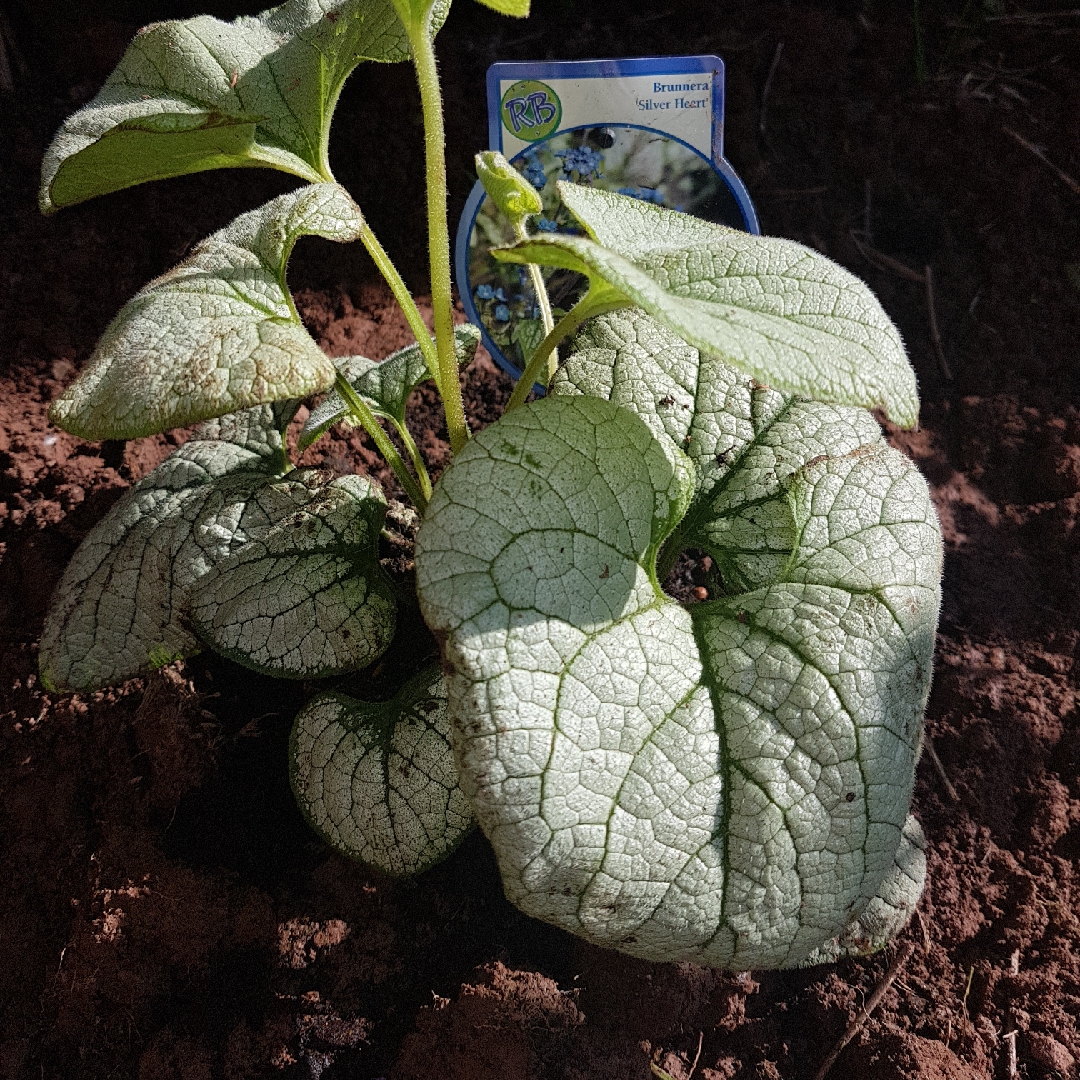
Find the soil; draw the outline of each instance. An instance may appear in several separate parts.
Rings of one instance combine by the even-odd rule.
[[[210,654],[97,695],[44,694],[36,679],[36,644],[51,591],[77,544],[128,485],[151,469],[185,434],[90,446],[49,427],[46,404],[84,363],[104,326],[128,296],[233,215],[293,186],[288,178],[253,170],[151,184],[41,219],[33,199],[40,154],[63,116],[93,93],[140,23],[206,9],[231,18],[242,4],[6,0],[0,22],[16,92],[0,92],[4,130],[0,402],[0,1080],[317,1078],[623,1080],[667,1074],[676,1079],[812,1078],[905,943],[915,951],[831,1070],[832,1078],[986,1080],[1010,1076],[1010,1043],[1023,1078],[1075,1077],[1080,1056],[1080,718],[1078,714],[1080,450],[1080,20],[1067,4],[1043,1],[1033,16],[1009,0],[779,2],[666,0],[657,6],[540,0],[530,22],[512,22],[460,0],[438,42],[447,89],[449,166],[455,218],[471,183],[470,154],[485,145],[483,71],[494,60],[717,51],[727,61],[727,153],[755,198],[765,231],[810,243],[868,279],[907,339],[924,395],[921,430],[889,433],[929,479],[947,542],[943,616],[914,807],[930,841],[930,886],[902,941],[874,959],[803,971],[743,974],[641,962],[590,947],[520,914],[503,899],[490,847],[476,832],[451,859],[414,881],[392,881],[333,854],[304,826],[287,785],[286,744],[292,716],[314,687],[262,679]],[[342,98],[334,164],[416,290],[426,290],[417,97],[408,68],[358,70]],[[290,270],[308,324],[327,352],[384,356],[409,338],[360,249],[305,240]],[[466,379],[473,423],[490,422],[508,393],[508,380],[482,356]],[[339,432],[310,452],[335,468],[385,475],[364,438]],[[410,412],[433,468],[446,461],[445,435],[430,397],[419,393]],[[397,643],[368,681],[389,686],[403,663]],[[403,618],[400,644],[427,641],[417,619]],[[932,268],[936,348],[923,269]]]

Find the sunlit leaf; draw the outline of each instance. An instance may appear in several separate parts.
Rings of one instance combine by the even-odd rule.
[[[628,304],[643,308],[688,343],[776,389],[835,403],[882,409],[896,423],[911,427],[917,422],[919,405],[915,377],[898,332],[864,282],[813,250],[786,239],[755,236],[614,193],[561,182],[557,185],[563,202],[588,229],[588,238],[547,232],[494,254],[505,261],[538,263],[577,271],[618,291]]]
[[[907,819],[929,679],[940,591],[941,539],[926,483],[908,460],[887,446],[871,416],[860,410],[787,397],[700,356],[642,313],[622,312],[599,318],[585,343],[591,382],[575,386],[574,355],[550,397],[507,414],[469,441],[437,485],[415,545],[418,589],[426,620],[445,643],[450,709],[463,788],[497,855],[506,893],[523,911],[602,945],[658,961],[691,960],[731,969],[791,966],[807,960],[867,911],[895,867]],[[708,601],[685,608],[663,593],[656,576],[657,551],[668,562],[685,547],[707,551],[717,569]],[[567,393],[605,388],[616,401],[632,399],[642,415],[609,401]],[[693,476],[711,455],[710,475]]]
[[[407,36],[390,0],[290,0],[255,17],[242,16],[229,24],[209,16],[155,23],[141,30],[102,89],[90,102],[66,120],[44,156],[40,202],[46,212],[146,181],[216,168],[262,166],[290,172],[314,182],[333,179],[328,162],[329,129],[341,86],[361,60],[400,61],[409,58]],[[433,25],[439,27],[446,11],[440,6]]]
[[[339,241],[355,240],[363,223],[360,211],[344,189],[335,184],[318,184],[288,193],[242,216],[198,245],[186,260],[138,292],[110,324],[79,378],[51,405],[50,418],[57,426],[90,440],[135,438],[281,399],[296,398],[327,389],[335,379],[334,367],[303,327],[286,285],[286,265],[297,238],[313,234]]]
[[[282,468],[283,447],[272,407],[263,405],[225,425],[236,441],[204,429],[124,494],[100,523],[85,537],[58,584],[45,623],[39,656],[43,684],[57,690],[89,690],[120,683],[201,649],[187,615],[190,587],[212,564],[269,523],[254,497]]]

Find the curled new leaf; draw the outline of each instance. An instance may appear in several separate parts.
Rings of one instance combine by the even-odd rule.
[[[384,651],[393,636],[397,611],[392,589],[378,562],[377,541],[387,505],[377,485],[363,476],[347,475],[327,483],[320,470],[296,470],[258,494],[274,524],[215,563],[192,590],[190,609],[195,631],[218,651],[245,665],[277,677],[314,678],[368,665]]]
[[[42,169],[41,206],[46,212],[146,181],[222,167],[263,166],[290,172],[314,182],[332,179],[328,159],[329,126],[344,80],[361,60],[403,61],[409,54],[406,34],[390,0],[292,0],[276,8],[227,23],[208,16],[155,23],[141,30],[100,92],[89,103],[66,120],[46,153]],[[446,11],[441,5],[435,12],[434,30],[440,25]]]
[[[405,425],[405,409],[409,396],[416,387],[430,378],[430,371],[418,344],[413,344],[398,351],[378,363],[360,356],[342,358],[333,361],[339,370],[376,415],[388,418],[401,428]],[[337,422],[351,419],[351,412],[338,392],[333,390],[311,413],[300,435],[298,448],[301,453]],[[472,363],[480,338],[479,330],[470,324],[455,327],[455,347],[459,368],[463,369]]]
[[[579,272],[652,315],[686,342],[776,389],[835,403],[883,409],[894,422],[913,427],[919,415],[916,381],[899,333],[863,281],[818,253],[786,239],[755,236],[617,194],[560,182],[560,198],[589,231],[589,238],[547,233],[494,253],[506,261],[551,265]]]
[[[436,666],[421,671],[389,702],[367,703],[337,692],[319,695],[296,717],[291,738],[291,780],[299,806],[311,825],[335,849],[392,875],[418,874],[449,854],[473,826],[471,809],[459,785],[451,744],[442,671]]]
[[[135,438],[282,399],[302,397],[328,388],[334,382],[334,368],[301,324],[286,285],[286,264],[297,239],[306,234],[342,241],[356,239],[363,223],[360,211],[344,189],[335,184],[317,184],[288,193],[239,218],[198,245],[183,263],[143,288],[114,318],[80,376],[51,406],[50,418],[56,425],[89,440]]]
[[[492,199],[500,213],[507,217],[512,225],[516,226],[529,217],[543,212],[543,202],[539,193],[503,155],[496,151],[485,151],[475,156],[477,175],[488,195]]]
[[[417,581],[425,618],[445,640],[449,700],[462,786],[495,849],[507,894],[522,910],[600,944],[654,960],[691,960],[729,968],[790,966],[806,960],[849,927],[882,891],[902,844],[930,675],[941,568],[940,535],[925,483],[908,460],[888,447],[869,413],[790,398],[674,348],[665,391],[647,418],[596,397],[555,396],[509,413],[472,439],[439,481],[416,542]],[[685,609],[661,592],[656,565],[687,547],[706,550],[720,569],[710,600]],[[640,346],[635,325],[617,322],[590,367],[618,369],[626,347],[637,347],[636,363],[674,337]],[[607,375],[612,392],[634,393],[618,374]],[[692,477],[706,452],[714,462],[708,477]]]

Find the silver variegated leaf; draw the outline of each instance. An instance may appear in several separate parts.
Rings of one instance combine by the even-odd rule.
[[[396,622],[396,603],[391,586],[379,564],[377,542],[387,504],[376,483],[358,475],[342,476],[328,483],[321,470],[297,470],[261,490],[258,497],[271,511],[273,525],[214,564],[193,589],[189,606],[196,633],[218,651],[244,665],[278,677],[314,678],[368,665],[391,643]]]
[[[210,16],[154,23],[141,30],[97,96],[66,120],[44,156],[40,203],[46,212],[150,180],[217,168],[263,166],[293,173],[312,183],[332,179],[328,161],[329,127],[344,80],[361,60],[402,61],[409,57],[407,36],[390,0],[293,0],[255,16],[243,16],[228,24]],[[433,31],[441,25],[448,5],[440,4],[433,20]]]
[[[642,415],[600,398],[556,395],[510,413],[472,439],[439,481],[417,540],[417,586],[428,623],[445,641],[451,720],[463,787],[496,852],[507,894],[522,910],[595,942],[653,960],[690,960],[728,968],[793,966],[846,932],[889,887],[903,842],[929,678],[939,594],[942,542],[925,483],[909,461],[886,445],[872,417],[860,410],[785,397],[733,371],[714,370],[650,320],[648,327],[612,324],[624,346],[611,345],[607,376],[594,353],[590,388],[636,397]],[[685,608],[665,595],[657,578],[657,556],[689,547],[707,550],[722,571],[711,600]],[[617,369],[636,343],[675,362],[653,366],[630,356],[664,391],[652,404]]]
[[[590,233],[587,237],[547,233],[494,253],[506,261],[546,264],[576,271],[604,285],[604,304],[610,309],[614,297],[645,310],[688,343],[772,388],[833,403],[883,409],[894,422],[911,427],[917,422],[919,403],[915,377],[896,328],[864,282],[817,252],[787,239],[751,235],[615,193],[559,182],[560,198]]]
[[[296,717],[291,738],[291,779],[298,802],[309,823],[335,849],[391,875],[417,874],[447,856],[474,825],[471,809],[459,784],[451,745],[442,672],[436,665],[419,672],[391,701],[368,703],[337,692],[319,695]]]
[[[334,382],[334,367],[303,327],[286,285],[286,265],[295,242],[303,235],[318,235],[340,241],[356,239],[362,225],[361,213],[346,191],[336,184],[317,184],[286,194],[239,218],[198,245],[182,263],[141,290],[113,319],[80,376],[51,405],[49,417],[55,425],[89,440],[126,439],[151,434],[263,404],[326,390]]]

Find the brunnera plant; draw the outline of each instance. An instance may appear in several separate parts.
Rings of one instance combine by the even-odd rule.
[[[878,949],[910,918],[926,877],[922,833],[909,812],[939,604],[942,541],[924,480],[887,442],[869,409],[910,427],[919,416],[915,378],[897,331],[864,283],[817,253],[785,239],[750,236],[639,200],[562,182],[559,195],[580,226],[572,235],[533,230],[542,202],[527,180],[498,153],[479,154],[477,172],[518,239],[497,257],[526,266],[538,295],[543,333],[501,419],[472,436],[463,412],[459,372],[473,360],[479,331],[453,325],[442,114],[433,45],[450,0],[291,0],[254,18],[169,21],[143,29],[99,94],[65,122],[45,157],[40,205],[47,212],[144,181],[221,167],[269,167],[295,174],[303,186],[239,217],[134,296],[109,327],[81,375],[51,406],[53,423],[87,439],[126,439],[195,424],[192,438],[126,494],[81,545],[57,589],[40,649],[42,680],[50,689],[83,691],[118,683],[208,647],[269,676],[311,679],[364,670],[390,646],[400,603],[417,603],[442,647],[441,665],[422,665],[392,701],[366,702],[333,689],[318,694],[296,718],[291,745],[291,782],[305,817],[334,848],[391,874],[418,873],[450,853],[476,820],[493,845],[508,896],[525,911],[594,942],[654,960],[691,960],[738,969],[815,963]],[[353,198],[333,179],[328,154],[330,124],[342,83],[360,61],[414,62],[424,115],[434,336]],[[327,359],[302,326],[285,277],[291,248],[305,234],[364,244],[404,310],[417,342],[385,359]],[[389,505],[375,481],[292,465],[284,436],[303,398],[325,393],[300,434],[302,450],[339,422],[363,426],[414,505],[392,507],[396,523],[415,523],[416,597],[405,596],[378,560]],[[405,420],[409,393],[429,378],[443,400],[453,459],[435,486]],[[663,590],[665,579],[687,549],[710,556],[709,600],[684,607]],[[539,267],[572,269],[588,281],[584,296],[556,323]],[[481,0],[506,15],[525,16],[529,0]]]

